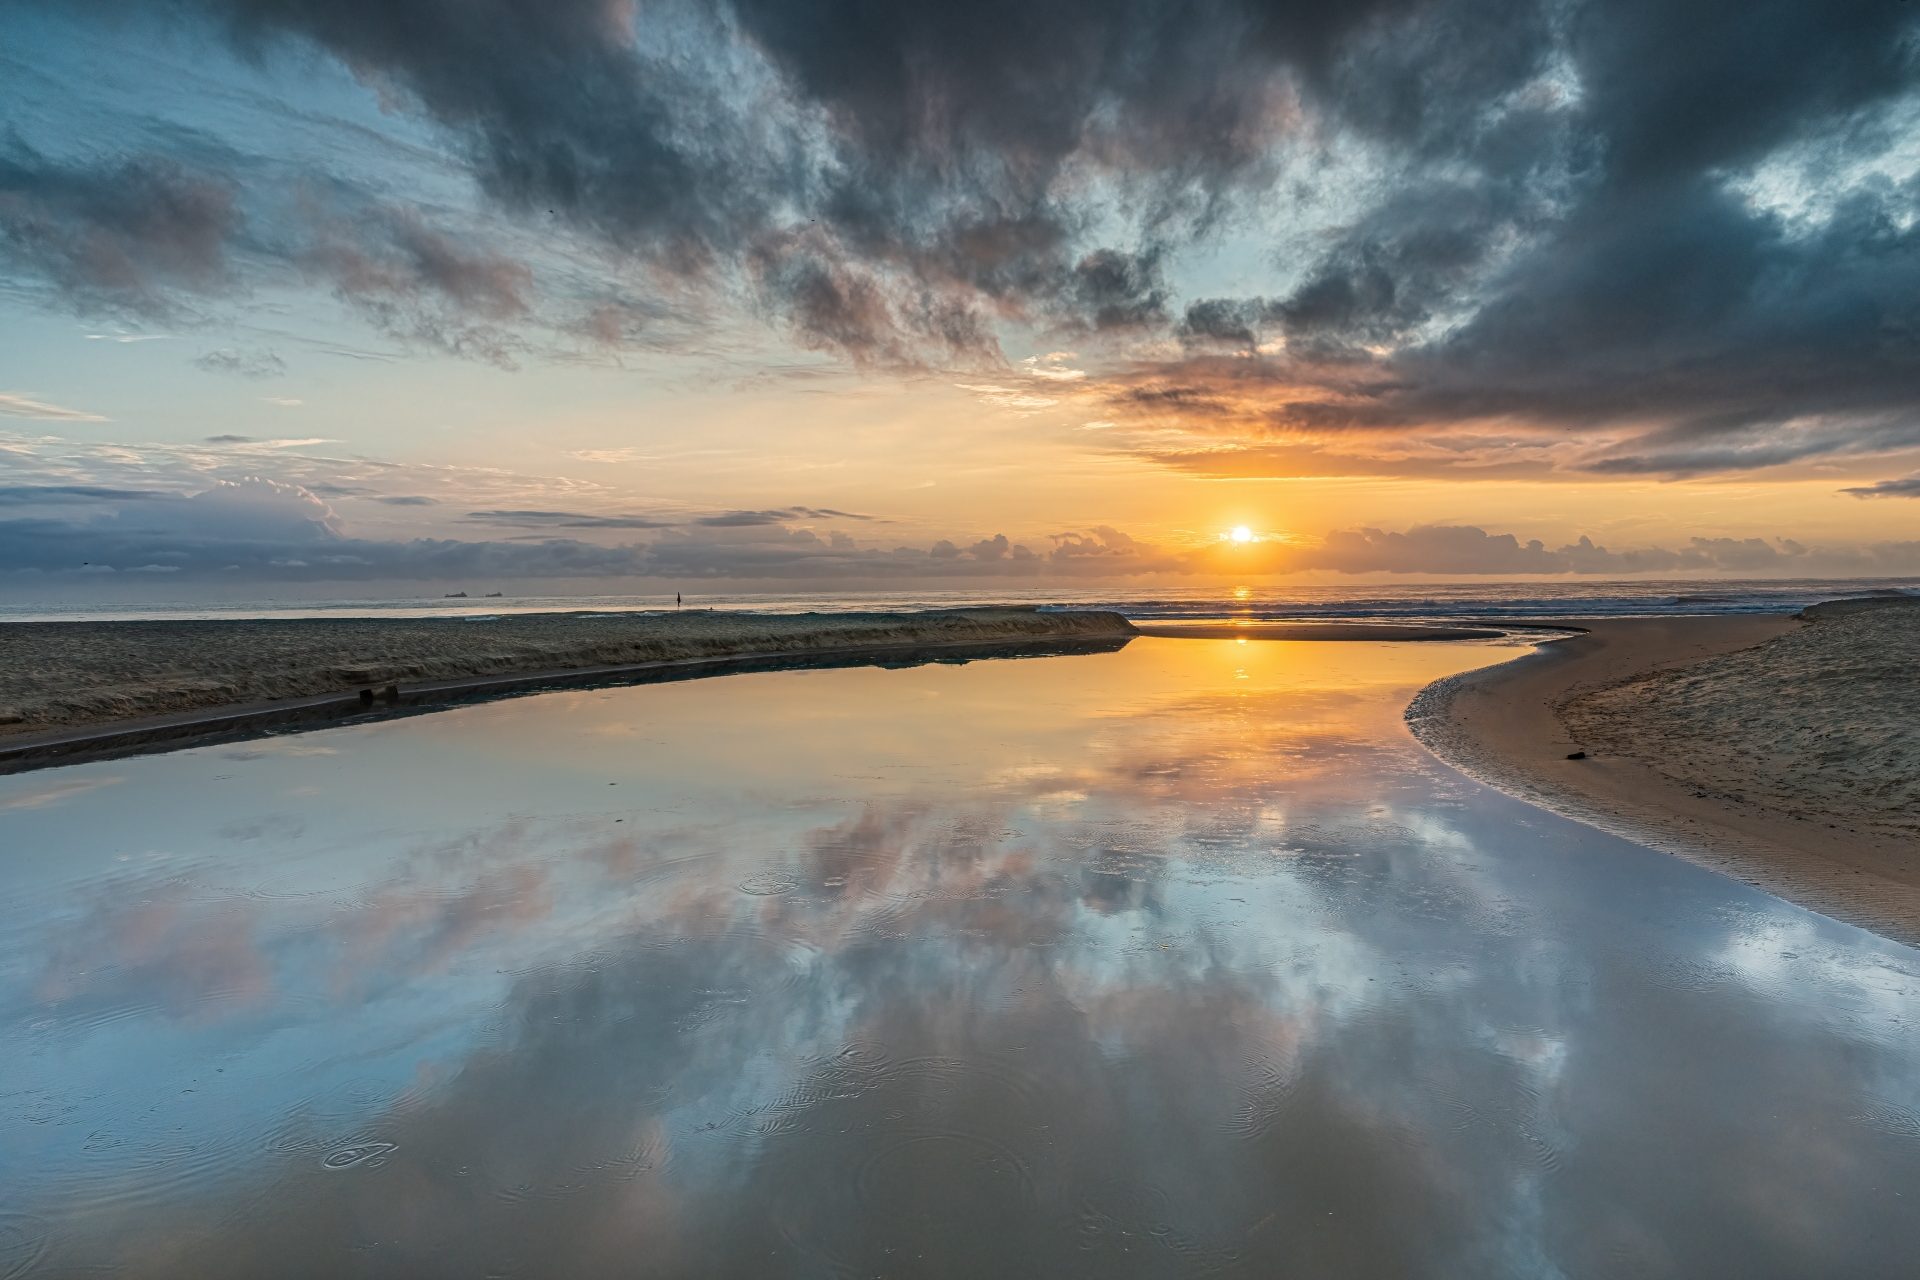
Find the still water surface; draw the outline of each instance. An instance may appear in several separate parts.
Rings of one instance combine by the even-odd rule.
[[[1920,955],[1500,796],[1431,761],[1403,731],[1400,709],[1427,680],[1511,653],[1484,646],[1143,640],[1108,655],[761,675],[520,699],[396,721],[0,780],[0,1274],[186,1276],[1774,1276],[1910,1274],[1920,1243]]]

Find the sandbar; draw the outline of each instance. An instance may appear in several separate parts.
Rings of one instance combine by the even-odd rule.
[[[12,623],[0,625],[0,772],[112,756],[359,715],[381,715],[466,699],[586,683],[604,683],[749,669],[780,659],[904,660],[920,654],[935,658],[1016,647],[1119,646],[1136,635],[1126,618],[1111,612],[986,608],[906,613],[764,614],[699,610],[667,613],[538,613],[491,617],[279,619]]]

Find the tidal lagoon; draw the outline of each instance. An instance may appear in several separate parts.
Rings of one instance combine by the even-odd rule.
[[[0,778],[0,1275],[393,1276],[1787,1276],[1900,1274],[1920,1248],[1920,953],[1484,788],[1429,756],[1405,730],[1402,709],[1429,681],[1514,655],[1516,642],[1354,643],[1143,637],[1114,653],[752,674],[635,688],[555,692],[414,717]]]

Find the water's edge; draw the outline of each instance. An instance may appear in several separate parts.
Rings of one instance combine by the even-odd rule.
[[[1802,867],[1752,836],[1661,809],[1661,787],[1651,784],[1637,814],[1606,805],[1570,786],[1544,782],[1516,756],[1483,748],[1467,730],[1459,705],[1462,695],[1508,682],[1541,663],[1577,661],[1554,647],[1571,636],[1546,640],[1521,656],[1438,679],[1417,692],[1402,714],[1410,734],[1430,755],[1460,774],[1522,802],[1637,845],[1675,857],[1823,917],[1910,947],[1920,948],[1920,935],[1904,917],[1875,909],[1871,901],[1836,889],[1832,875]]]
[[[1109,637],[1064,636],[1021,640],[911,642],[734,654],[446,680],[399,686],[373,698],[361,691],[222,707],[52,733],[26,735],[0,744],[0,775],[378,721],[500,699],[568,689],[614,688],[754,672],[870,666],[913,666],[928,663],[1117,652],[1134,638],[1125,634]]]

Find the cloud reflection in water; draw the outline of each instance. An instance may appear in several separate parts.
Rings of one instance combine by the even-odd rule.
[[[134,1274],[1121,1275],[1804,1274],[1837,1260],[1885,1274],[1920,1240],[1899,1190],[1920,1175],[1920,983],[1912,953],[1484,791],[1427,760],[1399,726],[1399,709],[1419,683],[1497,654],[1483,647],[1146,641],[1106,657],[775,675],[529,699],[327,734],[330,756],[211,749],[116,765],[118,806],[16,808],[0,819],[26,848],[0,928],[0,1016],[21,1052],[0,1068],[6,1208],[45,1224],[49,1265],[120,1264]]]

